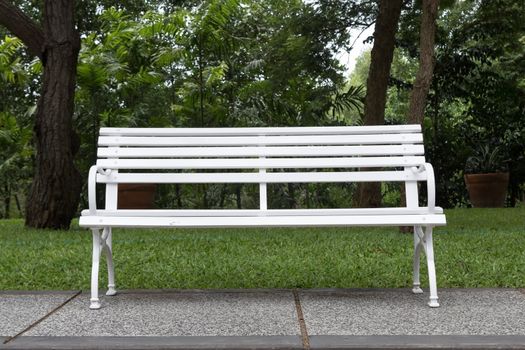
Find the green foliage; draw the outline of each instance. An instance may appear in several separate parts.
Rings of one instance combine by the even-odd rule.
[[[385,110],[385,124],[402,124],[406,123],[406,117],[408,113],[408,106],[409,96],[413,81],[417,72],[417,61],[408,55],[404,49],[399,47],[395,49],[391,70],[391,74],[389,82],[389,87],[387,91],[387,100]],[[350,84],[356,86],[362,86],[363,96],[367,80],[371,56],[371,50],[365,50],[357,59],[355,68],[348,80]],[[361,119],[357,113],[356,109],[348,110],[347,114],[351,116],[350,120]]]
[[[22,84],[26,81],[27,76],[23,70],[20,57],[16,57],[17,54],[23,46],[23,43],[17,38],[6,36],[0,43],[0,79],[3,83],[18,84]]]
[[[519,40],[525,33],[525,15],[522,2],[511,0],[499,0],[460,4],[456,13],[444,18],[443,27],[447,32],[442,34],[440,41],[447,44],[438,54],[434,92],[434,122],[443,124],[454,123],[464,140],[457,143],[458,155],[464,155],[457,162],[465,162],[465,149],[476,149],[485,144],[491,146],[500,145],[501,158],[506,159],[514,183],[511,187],[513,202],[517,196],[516,190],[517,184],[525,181],[525,172],[518,170],[525,152],[525,140],[523,136],[525,129],[525,120],[523,119],[525,90],[519,88],[519,77],[524,76],[525,72],[514,60],[519,57],[523,58],[525,47]],[[449,104],[453,101],[460,101],[463,106],[460,110],[459,119],[453,114],[441,112],[443,104]],[[436,151],[449,153],[457,150],[438,146],[436,137]],[[441,132],[436,136],[441,138]],[[443,155],[444,160],[449,156]]]
[[[33,149],[31,144],[32,132],[30,125],[30,119],[34,111],[34,106],[29,103],[33,102],[32,98],[26,95],[32,91],[30,84],[32,76],[29,68],[30,64],[24,59],[22,42],[16,38],[5,36],[0,42],[0,150],[0,192],[1,208],[0,217],[9,217],[14,214],[18,216],[22,215],[22,209],[20,203],[28,186],[32,171],[32,159]],[[18,207],[16,211],[12,209],[12,201],[13,197]],[[27,107],[28,103],[32,107]]]
[[[18,199],[21,194],[26,190],[29,182],[29,178],[32,174],[31,159],[33,152],[31,144],[32,133],[31,129],[20,125],[21,122],[8,112],[0,112],[0,147],[2,150],[0,157],[0,182],[2,185],[0,188],[0,195],[3,200],[4,207],[4,211],[1,215],[8,218],[11,215],[10,210],[10,205],[11,197],[14,196]],[[18,215],[21,215],[21,208],[18,208]]]
[[[522,2],[517,0],[472,0],[453,3],[441,8],[436,37],[436,64],[424,120],[426,148],[429,160],[434,166],[436,172],[438,203],[446,208],[466,204],[466,191],[462,177],[465,164],[473,149],[479,149],[481,145],[500,146],[501,158],[508,160],[507,165],[511,173],[511,189],[510,204],[514,205],[519,195],[519,183],[525,182],[525,168],[521,165],[525,150],[524,134],[525,122],[523,115],[525,110],[524,97],[525,91],[519,84],[525,74],[523,67],[525,45],[521,39],[525,34],[525,13]],[[415,6],[403,14],[398,37],[399,48],[408,59],[414,62],[418,59],[418,34],[420,22],[420,8]],[[400,82],[410,89],[412,80],[401,77]],[[402,96],[401,101],[408,101],[408,95]]]
[[[77,129],[83,131],[79,166],[84,174],[95,158],[97,132],[100,126],[169,127],[287,125],[328,125],[339,123],[341,112],[361,108],[362,90],[359,86],[343,89],[342,69],[334,57],[338,45],[342,45],[344,34],[327,32],[326,13],[300,1],[284,2],[242,2],[238,0],[209,0],[196,7],[177,9],[169,13],[150,11],[137,18],[114,8],[108,8],[100,14],[100,31],[92,32],[84,38],[78,66],[78,86],[75,119]],[[205,204],[211,207],[249,205],[256,193],[243,187],[209,185],[190,189],[185,186],[168,187],[161,190],[157,202],[160,207],[176,204],[185,207]],[[303,206],[305,189],[299,186],[298,191],[276,193],[276,198],[287,195],[298,196],[290,201]],[[322,206],[335,199],[331,197],[322,197]]]
[[[352,110],[361,111],[362,109],[364,97],[364,87],[361,85],[357,86],[349,86],[346,92],[336,93],[333,104],[333,109],[335,113],[342,113],[347,110]]]
[[[511,173],[511,189],[510,204],[514,205],[520,196],[519,184],[525,182],[525,138],[524,99],[525,93],[523,82],[525,75],[525,12],[521,3],[515,0],[494,1],[472,0],[468,1],[441,3],[437,30],[436,63],[433,81],[423,124],[428,159],[434,166],[436,173],[438,202],[440,206],[451,207],[466,205],[467,199],[463,176],[467,159],[481,145],[489,145],[491,149],[499,144],[501,156],[506,162],[495,168],[508,167]],[[409,96],[417,70],[421,3],[417,1],[412,6],[404,9],[399,29],[389,85],[385,115],[386,123],[404,124],[408,109]],[[350,79],[351,85],[366,84],[370,53],[365,51],[359,58]],[[349,120],[359,120],[359,115],[352,111]],[[396,194],[386,191],[387,198]]]
[[[77,1],[78,28],[82,34],[82,46],[78,66],[74,126],[82,140],[77,162],[83,175],[94,161],[98,129],[102,126],[143,127],[216,127],[360,124],[370,53],[363,52],[349,81],[345,81],[336,54],[341,48],[350,49],[350,29],[369,27],[377,13],[377,2],[333,0],[314,1],[238,0],[174,1],[124,1]],[[435,74],[424,121],[426,151],[436,170],[438,203],[446,207],[466,205],[466,193],[462,178],[465,162],[479,144],[499,145],[511,173],[511,205],[518,198],[525,179],[525,14],[520,0],[441,1],[437,40]],[[17,135],[18,130],[31,130],[32,116],[41,81],[42,63],[27,56],[19,40],[8,36],[0,42],[0,110],[6,134]],[[407,3],[402,15],[389,85],[386,118],[388,125],[405,123],[409,95],[417,67],[421,2]],[[248,207],[254,205],[257,191],[249,186],[217,185],[188,187],[172,185],[160,190],[157,200],[158,207]],[[274,206],[323,207],[345,204],[354,192],[353,186],[320,185],[277,186],[272,193]],[[10,182],[12,190],[0,190],[3,197],[22,196],[31,172],[31,156],[17,153],[32,148],[28,131],[26,136],[10,136],[7,159],[17,154],[26,177]],[[34,18],[41,16],[41,1],[17,0],[18,4]],[[388,203],[397,203],[400,195],[394,186],[385,186],[384,197]]]
[[[357,86],[361,85],[366,86],[367,77],[368,77],[369,68],[371,60],[371,49],[364,50],[357,58],[354,69],[351,74],[349,78],[349,83],[352,85]]]

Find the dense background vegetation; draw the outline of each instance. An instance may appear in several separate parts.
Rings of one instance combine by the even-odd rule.
[[[223,0],[183,1],[84,1],[77,2],[77,21],[82,40],[78,69],[74,124],[80,139],[77,164],[84,177],[95,158],[97,131],[100,126],[175,127],[224,126],[351,125],[361,123],[363,99],[369,59],[369,53],[363,53],[352,76],[346,76],[335,54],[351,45],[350,31],[373,25],[377,8],[376,2],[333,0],[325,1]],[[462,177],[467,157],[481,146],[500,147],[504,165],[511,171],[509,206],[522,199],[525,176],[525,10],[522,0],[467,0],[447,3],[440,11],[436,44],[436,66],[424,122],[428,158],[435,166],[438,185],[438,204],[447,207],[469,205]],[[42,64],[27,55],[21,42],[0,29],[0,199],[0,216],[22,216],[25,198],[33,171],[32,128],[36,102],[40,93]],[[418,2],[406,1],[401,15],[388,94],[386,121],[391,124],[405,124],[409,94],[417,68],[420,7]],[[183,186],[174,185],[159,188],[157,202],[160,207],[252,207],[256,205],[256,187],[235,185]],[[356,189],[351,185],[295,185],[270,186],[270,207],[319,207],[350,204]],[[384,185],[383,200],[389,205],[398,204],[400,195],[396,186]],[[40,16],[39,1],[19,1],[19,5],[36,18]]]

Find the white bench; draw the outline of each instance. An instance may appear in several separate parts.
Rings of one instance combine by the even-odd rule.
[[[420,250],[426,252],[430,291],[430,307],[439,307],[438,301],[432,238],[432,227],[447,224],[442,209],[435,206],[435,189],[433,167],[425,161],[420,125],[397,126],[301,127],[243,128],[101,128],[97,163],[89,171],[89,209],[82,212],[79,226],[91,228],[93,235],[93,260],[91,280],[91,309],[101,308],[98,293],[98,276],[100,253],[106,251],[108,267],[108,295],[116,295],[112,256],[111,231],[113,227],[292,227],[319,226],[414,226],[413,293],[422,293],[419,278]],[[117,192],[119,183],[171,183],[190,184],[224,183],[259,184],[260,208],[248,210],[117,210]],[[318,183],[348,182],[405,182],[406,207],[384,208],[284,209],[267,209],[267,183]],[[105,209],[96,208],[96,183],[106,184]],[[425,206],[419,206],[417,181],[426,181],[428,198]],[[359,168],[376,169],[358,172]],[[215,172],[203,171],[212,168]]]

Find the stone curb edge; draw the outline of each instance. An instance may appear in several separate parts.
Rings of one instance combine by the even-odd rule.
[[[315,335],[317,336],[310,336],[311,349],[341,350],[345,349],[365,349],[369,350],[380,349],[398,350],[405,349],[525,349],[525,336],[521,335],[409,335],[388,336],[390,335],[360,336],[351,335],[345,336]]]
[[[119,350],[128,349],[132,350],[143,349],[190,349],[197,350],[220,349],[249,350],[288,349],[304,349],[300,336],[212,336],[142,337],[50,337],[22,336],[7,344],[0,345],[0,349],[72,349],[76,350],[87,349],[114,349]],[[481,336],[477,335],[442,335],[390,336],[338,336],[316,335],[310,337],[310,346],[312,350],[317,349],[336,350],[353,349],[382,350],[415,349],[525,349],[525,336],[517,335],[502,336],[494,335]]]
[[[0,345],[0,349],[33,349],[37,350],[52,349],[59,349],[63,350],[68,349],[76,350],[91,349],[110,349],[121,350],[128,349],[132,350],[145,349],[188,349],[201,350],[214,349],[251,350],[259,349],[264,350],[274,349],[277,350],[303,350],[302,340],[300,336],[173,336],[160,337],[152,336],[126,337],[94,337],[90,336],[80,337],[56,337],[34,336],[22,336],[6,344]]]

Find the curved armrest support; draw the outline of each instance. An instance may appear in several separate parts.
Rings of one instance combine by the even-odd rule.
[[[96,203],[96,176],[99,169],[96,165],[94,165],[90,168],[89,172],[88,181],[88,197],[89,211],[90,215],[95,215],[97,210]]]
[[[434,213],[435,211],[436,190],[435,189],[435,179],[433,167],[430,163],[424,163],[422,166],[421,164],[422,170],[426,171],[427,175],[427,184],[428,208],[430,213]]]
[[[104,175],[109,175],[111,172],[110,168],[105,170],[97,165],[92,165],[89,171],[88,180],[88,197],[89,211],[90,215],[95,215],[97,210],[96,203],[96,178],[98,172]]]

